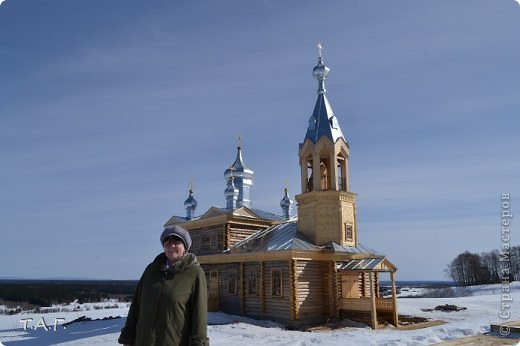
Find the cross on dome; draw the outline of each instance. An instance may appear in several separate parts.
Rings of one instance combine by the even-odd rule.
[[[316,47],[318,48],[319,53],[319,57],[321,58],[323,57],[322,52],[323,48],[321,44],[322,43],[318,43]]]

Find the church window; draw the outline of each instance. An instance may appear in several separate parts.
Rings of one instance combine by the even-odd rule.
[[[249,270],[247,274],[247,293],[251,295],[256,295],[257,293],[257,270],[255,269],[251,270]]]
[[[229,270],[228,273],[228,288],[227,290],[228,294],[232,295],[236,295],[237,293],[237,271],[235,270]]]
[[[211,248],[215,248],[218,247],[218,235],[214,234],[212,234],[210,238],[210,246]]]
[[[352,241],[353,239],[353,229],[352,225],[346,224],[345,222],[344,226],[345,236],[345,240],[348,241]]]
[[[203,237],[199,236],[195,236],[197,237],[193,237],[193,243],[192,247],[195,249],[200,249],[201,247],[201,238]]]
[[[281,269],[272,269],[271,274],[271,295],[275,297],[281,297],[282,295],[282,273]]]

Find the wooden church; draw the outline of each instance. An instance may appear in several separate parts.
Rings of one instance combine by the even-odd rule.
[[[301,171],[301,194],[296,196],[298,216],[290,218],[292,204],[287,189],[280,203],[283,211],[282,216],[253,208],[249,195],[254,173],[244,162],[240,145],[234,163],[224,173],[227,183],[225,191],[226,208],[212,207],[200,216],[194,216],[197,205],[191,189],[185,202],[186,216],[172,216],[164,226],[178,224],[189,231],[193,241],[191,252],[195,253],[206,274],[208,285],[208,302],[209,310],[279,321],[289,326],[296,326],[306,323],[345,318],[364,322],[376,328],[379,323],[388,322],[397,326],[398,320],[395,290],[395,273],[397,269],[386,257],[358,243],[356,216],[356,195],[349,189],[349,147],[326,95],[325,82],[330,69],[324,65],[321,48],[318,63],[312,71],[318,82],[318,96],[303,143],[299,144],[299,160]],[[388,275],[392,286],[390,298],[381,296],[379,288],[381,275]]]

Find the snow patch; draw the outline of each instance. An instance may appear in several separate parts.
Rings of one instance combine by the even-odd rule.
[[[391,327],[374,330],[367,328],[344,327],[339,329],[308,332],[286,330],[281,324],[270,321],[260,321],[241,316],[235,316],[219,312],[209,314],[209,324],[208,331],[212,346],[268,345],[273,346],[302,346],[371,345],[427,345],[474,335],[490,331],[490,324],[507,322],[498,317],[501,301],[502,285],[486,285],[469,288],[472,296],[447,298],[398,298],[399,314],[423,317],[434,320],[444,320],[446,324],[415,330],[401,330]],[[0,316],[0,344],[8,346],[12,343],[18,346],[31,345],[115,345],[129,308],[126,302],[113,308],[114,302],[102,302],[86,304],[70,304],[62,307],[61,311],[53,312],[25,313],[8,316]],[[84,315],[89,318],[96,319],[112,316],[122,316],[117,319],[75,323],[66,328],[58,328],[57,332],[31,329],[23,330],[19,321],[23,318],[32,318],[33,325],[42,317],[51,322],[56,318],[64,318],[66,323]],[[520,303],[520,282],[514,282],[509,287],[513,302],[509,321],[520,320],[520,309],[515,305]],[[438,311],[425,312],[421,310],[447,304],[466,307],[466,310],[450,312]]]

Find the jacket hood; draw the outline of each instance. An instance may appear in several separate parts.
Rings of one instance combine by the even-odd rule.
[[[197,260],[195,255],[191,253],[186,253],[183,257],[173,264],[173,266],[167,267],[167,256],[163,253],[159,253],[154,260],[151,265],[154,270],[167,270],[175,273],[177,272],[181,272],[190,268],[194,266],[198,266],[199,264]]]

